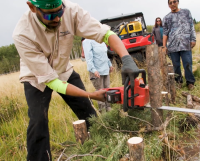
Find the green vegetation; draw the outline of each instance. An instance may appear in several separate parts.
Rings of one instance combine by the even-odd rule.
[[[152,33],[153,27],[153,25],[147,25],[147,32]]]
[[[91,161],[116,161],[123,157],[128,151],[126,143],[130,137],[137,136],[144,138],[145,146],[145,157],[146,161],[159,160],[163,157],[173,160],[176,160],[180,153],[179,149],[175,149],[177,145],[186,147],[198,145],[198,141],[196,127],[198,120],[190,120],[194,117],[193,115],[179,112],[172,112],[172,118],[169,124],[165,130],[166,133],[173,137],[169,139],[170,146],[174,147],[174,149],[169,150],[169,146],[161,136],[164,134],[160,132],[144,132],[146,126],[150,123],[151,119],[150,110],[146,109],[143,111],[133,110],[126,113],[123,112],[120,105],[113,105],[113,110],[100,116],[97,118],[91,118],[92,127],[90,129],[91,138],[82,145],[76,144],[72,124],[77,118],[71,110],[57,94],[53,92],[53,96],[50,104],[49,113],[49,126],[51,147],[53,160],[57,160],[63,151],[68,157],[75,154],[87,154],[92,151],[92,155],[102,155],[108,159],[104,159],[96,156],[75,157],[74,160]],[[21,161],[26,160],[27,151],[26,146],[26,132],[29,120],[27,114],[28,109],[23,90],[23,85],[18,82],[19,73],[15,73],[8,75],[0,76],[0,157],[0,161]],[[94,88],[89,80],[89,75],[86,67],[86,63],[79,60],[73,60],[74,69],[79,73],[86,87],[87,91],[94,91]],[[0,63],[5,62],[8,64],[15,58],[13,52],[8,52],[15,48],[13,44],[9,46],[0,48]],[[182,89],[177,89],[177,97],[175,105],[169,104],[172,106],[185,107],[186,103],[186,99],[181,94],[182,91],[187,91],[186,83],[184,83]],[[115,70],[111,75],[111,87],[121,86],[121,73],[116,67]],[[199,88],[200,90],[200,69],[198,66],[197,69],[194,73],[196,80],[196,86],[192,94],[200,97]],[[193,54],[195,61],[199,63],[199,57],[198,57],[200,49],[198,43],[193,50]],[[74,52],[79,53],[80,38],[77,37],[75,40],[77,44],[73,47]],[[167,111],[163,112],[166,119],[168,113]],[[97,102],[93,101],[95,107],[97,107]],[[125,132],[121,130],[128,130],[134,132]],[[62,159],[68,159],[63,154]],[[16,53],[16,59],[20,60]],[[191,143],[191,139],[193,139],[194,143]],[[199,37],[197,37],[197,41],[199,42]],[[190,138],[189,142],[186,138]],[[5,55],[1,53],[6,53]]]
[[[0,74],[7,73],[15,71],[18,71],[19,69],[19,56],[14,44],[12,44],[8,46],[4,46],[0,47]]]
[[[200,22],[196,22],[195,25],[195,30],[196,32],[200,32]],[[151,33],[153,28],[153,25],[147,25],[147,32]]]
[[[195,30],[196,32],[200,32],[200,22],[197,22],[195,25]]]
[[[100,116],[97,118],[91,118],[92,127],[90,129],[91,138],[82,145],[76,143],[73,130],[72,124],[77,118],[71,110],[57,94],[53,92],[53,95],[49,110],[49,122],[50,138],[53,160],[57,160],[63,151],[68,157],[77,154],[87,154],[92,151],[92,155],[102,155],[108,159],[104,159],[96,156],[75,157],[74,160],[91,161],[116,161],[118,160],[128,153],[127,141],[130,137],[137,136],[144,138],[145,146],[145,155],[146,161],[159,160],[164,156],[167,157],[171,157],[171,160],[176,160],[176,158],[179,154],[176,149],[168,151],[168,146],[160,136],[164,134],[160,132],[144,132],[145,128],[151,121],[151,114],[149,109],[141,110],[132,110],[127,113],[122,112],[120,105],[113,105],[113,110]],[[0,102],[0,160],[5,161],[17,161],[25,160],[27,154],[26,149],[26,130],[28,125],[27,106],[23,91],[23,85],[18,82],[18,77],[17,73],[14,78],[12,75],[0,76],[0,93],[1,97]],[[196,123],[191,123],[187,120],[192,115],[178,112],[173,112],[171,121],[165,130],[166,133],[174,136],[169,142],[171,146],[176,147],[176,145],[190,146],[191,142],[187,142],[186,137],[197,140],[196,136],[197,134],[195,130]],[[74,65],[75,69],[80,75],[88,91],[94,91],[94,89],[88,78],[89,78],[85,62],[81,62],[80,60],[73,60],[72,63]],[[187,99],[181,96],[181,91],[188,90],[185,83],[183,88],[177,90],[177,95],[176,104],[172,106],[184,107]],[[111,75],[111,87],[121,86],[121,73],[116,69]],[[197,76],[196,88],[193,92],[193,94],[199,97],[200,80]],[[66,160],[66,155],[62,155],[62,160]],[[165,119],[168,113],[166,110],[164,114]],[[96,101],[93,101],[96,108],[97,106]],[[128,130],[133,132],[125,132],[122,130]]]
[[[70,59],[76,59],[81,57],[81,37],[75,36],[74,39],[73,45],[72,52],[70,56]]]
[[[4,46],[0,47],[0,75],[3,74],[19,71],[20,65],[20,58],[16,48],[14,44],[12,44],[8,46]],[[81,37],[75,36],[72,50],[72,54],[70,55],[70,59],[75,59],[80,58],[81,54]]]

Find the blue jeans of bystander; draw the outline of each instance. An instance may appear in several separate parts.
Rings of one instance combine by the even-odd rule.
[[[182,75],[180,65],[181,65],[180,62],[180,58],[182,59],[183,67],[184,67],[185,77],[187,85],[189,84],[193,84],[195,83],[195,79],[193,74],[192,71],[192,54],[191,50],[189,51],[182,51],[171,53],[170,54],[174,68],[174,72],[179,75],[175,79],[176,81],[182,83]]]

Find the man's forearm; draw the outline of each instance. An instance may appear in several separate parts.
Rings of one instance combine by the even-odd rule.
[[[129,54],[127,50],[124,45],[120,39],[117,35],[110,35],[108,39],[108,41],[110,46],[121,58],[126,55],[130,55]]]
[[[86,97],[90,96],[90,93],[83,90],[71,84],[68,84],[66,91],[66,95],[74,96],[79,97]]]
[[[106,91],[105,90],[101,90],[94,92],[88,92],[81,89],[71,84],[68,84],[66,91],[66,95],[68,95],[78,97],[84,97],[97,100],[104,101],[105,101],[104,95]]]
[[[163,36],[163,46],[166,47],[167,45],[168,36],[164,35]]]

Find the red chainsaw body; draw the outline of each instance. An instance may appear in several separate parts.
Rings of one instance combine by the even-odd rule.
[[[133,81],[135,82],[134,89],[134,94],[137,95],[135,94],[139,95],[135,97],[134,102],[134,106],[141,107],[145,106],[149,101],[149,89],[147,84],[145,87],[141,87],[140,85],[142,82],[142,84],[144,83],[142,78],[137,78]],[[120,94],[121,100],[118,102],[116,103],[120,104],[124,104],[124,87],[115,87],[111,88],[108,88],[102,89],[108,91],[114,90],[118,90],[119,91],[114,93],[116,94]],[[131,89],[129,89],[128,93],[128,97],[131,97]],[[131,105],[131,100],[129,100],[128,104]],[[129,83],[130,85],[130,82]]]

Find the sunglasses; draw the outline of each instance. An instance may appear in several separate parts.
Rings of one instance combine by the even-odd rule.
[[[157,20],[157,22],[160,22],[162,20]]]
[[[176,4],[178,2],[176,1],[173,1],[169,2],[169,5]]]
[[[45,13],[39,8],[37,8],[41,13],[43,16],[43,18],[50,21],[53,20],[58,16],[59,18],[62,17],[63,14],[65,10],[65,6],[63,2],[62,4],[62,9],[59,10],[59,11],[51,13]]]

